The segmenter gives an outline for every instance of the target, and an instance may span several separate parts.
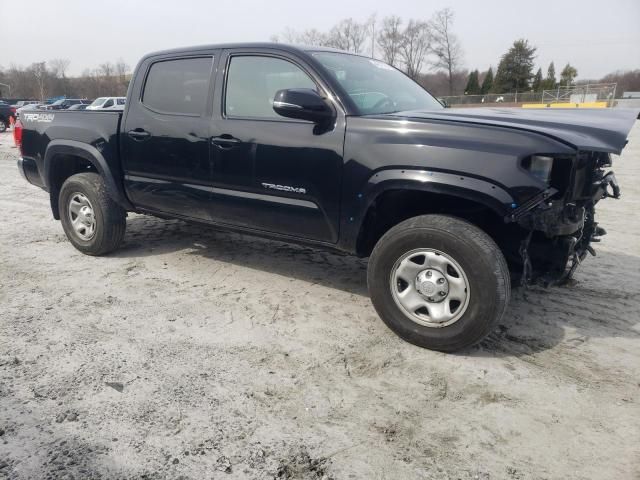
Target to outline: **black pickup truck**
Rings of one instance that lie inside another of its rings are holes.
[[[389,327],[407,341],[433,350],[454,351],[480,341],[504,314],[512,284],[557,283],[567,280],[605,231],[594,220],[594,206],[601,198],[620,196],[615,176],[604,170],[611,165],[611,154],[621,153],[637,111],[597,110],[445,109],[430,94],[399,71],[377,60],[327,48],[297,48],[280,44],[230,44],[181,49],[150,54],[140,61],[130,83],[125,112],[76,111],[25,112],[20,170],[28,181],[48,191],[54,218],[59,219],[70,242],[83,253],[100,256],[116,249],[124,238],[127,211],[174,218],[338,250],[369,258],[368,285],[374,307]]]

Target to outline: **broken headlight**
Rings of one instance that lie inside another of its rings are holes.
[[[533,155],[526,158],[523,162],[523,167],[529,171],[536,178],[548,185],[550,184],[551,175],[554,159],[553,157],[541,155]]]

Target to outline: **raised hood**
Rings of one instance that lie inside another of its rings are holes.
[[[627,137],[640,112],[636,109],[547,109],[495,108],[459,108],[428,111],[408,111],[389,114],[391,116],[417,120],[442,120],[496,126],[531,131],[552,137],[583,151],[596,151],[620,154],[627,142]]]

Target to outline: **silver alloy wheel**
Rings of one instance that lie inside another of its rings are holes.
[[[71,224],[76,234],[81,240],[86,241],[90,240],[95,235],[96,229],[96,221],[93,208],[89,200],[84,194],[78,192],[71,195],[68,206],[68,213]]]
[[[423,326],[439,328],[453,324],[460,319],[468,307],[470,294],[469,282],[463,269],[452,257],[438,250],[425,248],[413,250],[400,257],[393,266],[390,277],[390,286],[394,300],[398,306],[409,319]]]

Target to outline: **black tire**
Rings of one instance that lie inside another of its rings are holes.
[[[106,254],[117,249],[123,240],[126,227],[126,211],[112,200],[108,194],[104,181],[101,176],[95,173],[88,172],[73,175],[65,181],[60,191],[59,198],[60,219],[66,236],[76,249],[87,255],[97,256]],[[69,204],[76,194],[84,195],[90,202],[95,220],[95,232],[91,238],[83,239],[73,226],[69,211]]]
[[[368,286],[372,302],[379,315],[389,328],[406,341],[424,348],[447,352],[453,352],[470,346],[480,341],[493,329],[504,314],[510,297],[510,276],[506,261],[498,246],[486,233],[467,221],[453,217],[438,215],[423,215],[406,220],[390,229],[377,243],[370,257],[368,268]],[[426,326],[415,321],[399,307],[394,298],[391,279],[396,262],[409,252],[418,249],[431,249],[445,254],[456,261],[462,269],[468,282],[468,302],[459,319],[444,327]]]
[[[0,118],[0,133],[2,133],[6,131],[8,127],[8,125],[3,118]]]

